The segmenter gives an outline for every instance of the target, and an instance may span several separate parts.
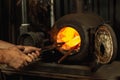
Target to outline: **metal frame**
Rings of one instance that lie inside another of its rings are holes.
[[[74,65],[65,65],[53,63],[44,63],[36,62],[38,63],[33,63],[29,65],[30,66],[24,68],[20,70],[15,70],[11,68],[7,67],[2,68],[1,71],[3,77],[5,78],[7,74],[8,75],[15,75],[15,74],[19,76],[21,76],[18,78],[22,78],[20,77],[23,76],[27,76],[42,77],[46,77],[60,79],[65,79],[72,80],[70,79],[74,80],[73,79],[77,80],[84,79],[90,79],[91,72],[90,68],[86,66]],[[21,80],[23,79],[21,79],[19,79]]]

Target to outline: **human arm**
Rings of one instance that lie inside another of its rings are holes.
[[[6,64],[13,68],[17,69],[26,65],[28,64],[26,63],[32,62],[33,59],[28,56],[25,54],[22,53],[24,52],[21,52],[18,48],[14,47],[10,47],[12,48],[4,49],[0,49],[0,63]]]
[[[15,46],[14,44],[1,40],[0,41],[0,49],[6,49],[10,47]]]
[[[40,51],[42,49],[30,46],[17,45],[4,41],[0,40],[0,49],[7,49],[11,47],[16,47],[21,50],[25,52],[23,53],[29,53],[35,51],[33,52],[37,51]]]
[[[40,55],[40,49],[35,47],[29,46],[20,46],[16,45],[3,41],[0,40],[0,63],[3,63],[8,65],[16,69],[17,69],[26,65],[31,62]]]

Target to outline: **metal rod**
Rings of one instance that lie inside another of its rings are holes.
[[[28,24],[27,17],[27,1],[25,0],[21,0],[22,6],[22,23],[20,29],[20,34],[22,34],[28,32],[28,28],[30,24]]]
[[[65,52],[67,53],[63,55],[58,61],[58,63],[61,63],[64,59],[65,61],[65,57],[66,59],[71,53],[74,49],[70,48],[72,49],[67,52]]]
[[[41,53],[52,50],[56,48],[60,47],[65,43],[63,42],[59,43],[55,43],[49,46],[47,46],[41,49]]]
[[[54,10],[54,0],[51,0],[51,9],[50,13],[51,19],[51,28],[54,24],[55,20],[53,19],[55,19]]]
[[[22,24],[26,24],[27,22],[27,7],[26,0],[22,0]]]

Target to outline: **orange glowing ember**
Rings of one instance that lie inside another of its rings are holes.
[[[73,28],[69,27],[65,27],[63,28],[58,32],[57,39],[57,43],[65,42],[64,43],[66,44],[64,44],[60,47],[64,50],[70,50],[71,48],[75,48],[75,49],[79,47],[80,47],[81,41],[81,39],[79,33]]]

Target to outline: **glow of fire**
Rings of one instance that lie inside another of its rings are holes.
[[[70,27],[66,27],[62,28],[58,33],[57,38],[57,43],[65,42],[64,43],[66,44],[63,44],[61,48],[65,50],[70,50],[71,48],[75,48],[77,47],[75,46],[80,47],[81,41],[80,35],[79,34],[74,28]]]

